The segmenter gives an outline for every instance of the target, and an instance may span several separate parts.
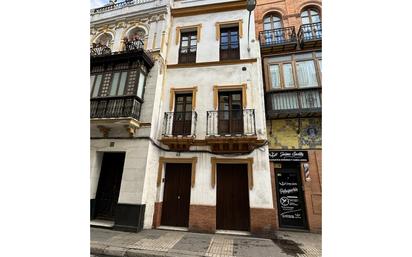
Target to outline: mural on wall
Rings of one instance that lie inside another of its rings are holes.
[[[321,118],[302,118],[300,121],[301,125],[299,130],[299,119],[291,119],[273,120],[267,121],[267,126],[269,144],[269,148],[274,149],[296,149],[321,148],[322,141],[321,136]]]

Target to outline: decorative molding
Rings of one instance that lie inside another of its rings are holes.
[[[196,97],[198,89],[197,86],[192,86],[194,87],[180,88],[170,88],[170,95],[169,110],[172,111],[173,111],[174,105],[174,101],[176,92],[181,93],[192,93],[192,110],[195,110],[196,106]]]
[[[223,12],[229,11],[236,10],[246,9],[246,1],[242,0],[238,1],[228,2],[221,3],[207,4],[208,5],[195,6],[180,8],[171,8],[171,15],[175,17],[190,16],[210,13]]]
[[[248,63],[252,63],[257,62],[257,59],[256,58],[252,58],[250,59],[230,60],[225,60],[209,62],[188,63],[186,64],[171,64],[167,65],[167,68],[172,68],[170,69],[177,68],[193,68],[202,67],[213,66],[228,65],[232,65]]]
[[[246,94],[247,84],[245,83],[238,85],[214,85],[213,90],[213,99],[214,109],[217,110],[218,106],[218,93],[224,91],[228,91],[241,90],[242,92],[242,104],[244,109],[246,109],[247,105],[247,98]]]
[[[253,157],[242,159],[230,158],[232,159],[221,158],[211,157],[211,162],[212,168],[211,172],[212,172],[211,180],[211,184],[212,188],[215,188],[216,182],[217,163],[218,164],[247,164],[248,166],[248,180],[249,190],[252,190],[254,185],[253,178]]]
[[[222,22],[217,22],[215,23],[216,31],[216,40],[219,41],[220,37],[220,29],[222,25],[230,25],[237,24],[239,29],[239,38],[242,38],[243,36],[243,19],[239,19],[239,20],[228,21]]]
[[[106,138],[107,138],[109,133],[111,129],[107,127],[99,125],[99,126],[96,127],[100,130],[100,133],[101,131],[103,137]]]
[[[191,175],[191,185],[192,189],[195,185],[196,170],[197,158],[198,157],[186,158],[172,158],[160,157],[159,160],[158,172],[157,181],[157,187],[159,187],[161,183],[164,164],[169,163],[190,163],[192,164]]]
[[[176,29],[176,38],[175,42],[177,46],[178,45],[181,37],[181,31],[184,30],[189,29],[196,28],[197,34],[197,42],[200,42],[201,34],[201,32],[202,24],[197,24],[195,25],[181,26],[177,26]]]

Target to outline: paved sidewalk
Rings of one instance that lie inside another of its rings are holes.
[[[308,233],[296,232],[287,232],[283,231],[277,232],[273,239],[267,239],[242,236],[237,236],[214,234],[206,234],[186,232],[161,230],[144,230],[138,233],[129,233],[97,228],[91,228],[91,256],[97,257],[104,256],[125,256],[129,257],[140,256],[196,257],[200,256],[215,257],[292,257],[317,257],[321,256],[321,235]]]

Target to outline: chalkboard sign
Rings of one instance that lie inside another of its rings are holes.
[[[269,151],[269,160],[278,162],[281,161],[292,161],[307,162],[308,160],[308,152],[306,151]]]
[[[306,227],[305,210],[302,191],[301,188],[301,184],[298,171],[294,169],[281,169],[276,173],[277,189],[277,193],[279,222],[281,227],[287,227],[304,229]]]

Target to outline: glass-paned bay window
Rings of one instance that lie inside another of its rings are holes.
[[[318,85],[316,74],[316,72],[315,65],[313,60],[310,60],[306,61],[300,61],[296,63],[297,71],[297,75],[299,87],[303,88],[304,87],[317,87]]]
[[[91,98],[100,97],[127,96],[133,95],[137,96],[141,99],[143,99],[143,95],[147,73],[147,69],[138,62],[130,63],[126,62],[124,63],[110,64],[104,67],[102,66],[92,68],[90,79],[91,93]]]
[[[268,90],[302,88],[319,87],[321,83],[321,77],[322,59],[321,52],[310,52],[306,53],[294,54],[270,58],[268,62]]]
[[[280,76],[280,70],[279,65],[278,65],[274,64],[276,65],[271,65],[269,66],[271,82],[271,88],[274,89],[279,89],[281,87]]]

